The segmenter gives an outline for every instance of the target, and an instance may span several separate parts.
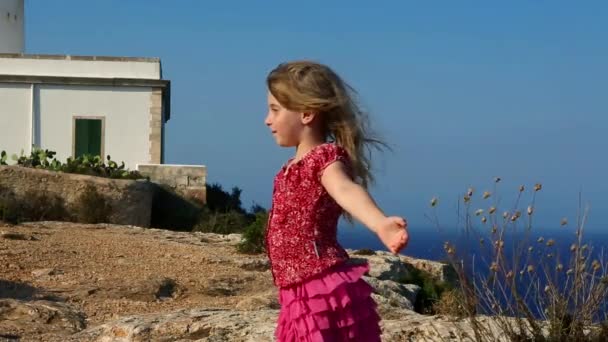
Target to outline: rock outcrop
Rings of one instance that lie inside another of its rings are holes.
[[[32,194],[45,196],[43,200],[55,199],[65,207],[66,212],[73,213],[77,211],[81,195],[88,186],[93,187],[104,199],[108,208],[108,222],[125,225],[132,225],[144,227],[150,227],[152,202],[156,189],[154,184],[145,180],[122,180],[59,172],[16,166],[0,166],[0,199],[7,201],[32,201]]]
[[[245,255],[236,253],[235,245],[240,241],[240,235],[189,233],[106,224],[90,225],[56,222],[38,222],[12,226],[0,224],[0,339],[59,341],[272,341],[279,305],[265,255]],[[384,252],[362,255],[349,250],[355,262],[370,261],[371,269],[365,279],[373,286],[382,318],[383,341],[413,341],[450,339],[471,330],[465,322],[453,323],[445,317],[420,315],[412,310],[420,287],[401,283],[420,261],[405,257],[396,257]],[[425,269],[442,278],[444,269],[439,263],[424,260]]]

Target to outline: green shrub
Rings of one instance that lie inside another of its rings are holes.
[[[265,249],[265,234],[268,218],[268,213],[264,211],[259,211],[255,216],[255,221],[248,225],[245,229],[243,233],[242,241],[237,246],[237,250],[242,253],[249,254],[254,254],[263,253]]]
[[[439,301],[444,292],[452,289],[452,286],[444,282],[438,280],[429,273],[412,267],[407,276],[399,280],[400,283],[407,284],[414,284],[422,287],[416,298],[414,305],[414,310],[419,313],[424,314],[435,314],[435,303]]]
[[[255,221],[256,215],[248,212],[242,208],[240,196],[243,191],[237,187],[232,188],[231,192],[224,191],[221,185],[215,183],[206,185],[207,202],[200,215],[198,221],[192,230],[195,231],[224,234],[237,233],[242,233],[248,225]],[[253,206],[256,211],[264,211],[264,209],[258,206]]]
[[[223,213],[219,212],[211,212],[207,209],[205,209],[201,219],[194,227],[192,231],[196,231],[210,233],[226,234],[237,233],[242,233],[248,224],[248,219],[246,215],[236,211],[231,211]]]
[[[169,186],[159,185],[153,200],[151,223],[152,227],[184,231],[195,231],[224,234],[237,233],[242,233],[248,225],[255,221],[257,213],[266,213],[265,209],[258,205],[253,205],[250,212],[242,208],[240,196],[243,191],[236,186],[230,192],[224,191],[220,184],[206,184],[206,203],[203,207],[192,201],[186,199]]]
[[[353,252],[354,255],[360,255],[365,256],[376,255],[376,251],[373,250],[368,248],[362,248],[364,249],[360,249]]]
[[[231,192],[224,191],[221,185],[216,183],[212,184],[207,184],[207,202],[199,216],[199,220],[192,230],[195,231],[224,234],[237,233],[242,233],[242,240],[236,247],[239,253],[255,254],[264,252],[264,237],[268,216],[266,209],[257,204],[252,205],[251,209],[248,211],[242,208],[242,203],[240,197],[242,190],[237,187],[232,188]]]
[[[56,152],[47,149],[33,148],[30,155],[25,155],[22,150],[20,155],[13,154],[12,159],[15,160],[17,165],[25,167],[44,169],[52,171],[58,171],[68,173],[82,174],[101,177],[124,179],[139,179],[146,178],[136,171],[131,171],[125,168],[124,161],[119,166],[116,162],[112,161],[110,156],[108,155],[105,162],[101,156],[86,155],[75,158],[68,158],[64,164],[55,158]],[[7,155],[5,151],[0,151],[0,165],[6,165]]]
[[[139,179],[146,178],[137,171],[131,171],[125,168],[124,161],[119,166],[116,162],[112,161],[109,155],[107,157],[107,163],[99,156],[84,155],[76,158],[68,158],[65,164],[59,163],[53,167],[51,169],[68,173],[75,173],[108,178],[121,179]]]
[[[206,193],[207,201],[206,205],[211,212],[220,212],[224,213],[234,211],[244,214],[246,211],[241,206],[241,201],[240,197],[242,190],[237,187],[233,187],[230,193],[224,191],[221,185],[216,183],[206,185]]]
[[[7,153],[5,151],[1,151],[0,154],[0,165],[7,165],[6,161],[7,159]]]

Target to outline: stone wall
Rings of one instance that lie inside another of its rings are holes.
[[[58,172],[15,166],[0,166],[0,189],[9,190],[17,196],[25,194],[31,191],[59,196],[63,200],[68,211],[75,206],[80,195],[87,186],[91,185],[104,197],[111,208],[111,213],[109,217],[109,223],[146,227],[150,226],[152,202],[157,187],[150,182],[143,180],[121,180]]]
[[[150,97],[150,108],[149,112],[150,116],[150,136],[149,134],[150,148],[149,152],[150,154],[150,163],[163,163],[163,126],[164,122],[163,115],[162,90],[154,87]]]
[[[152,182],[168,186],[182,196],[195,202],[200,205],[206,204],[206,182],[207,170],[206,166],[188,165],[151,164],[139,164],[136,169],[143,175],[149,177]]]

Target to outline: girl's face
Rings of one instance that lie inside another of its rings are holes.
[[[270,129],[277,144],[283,147],[296,147],[300,142],[305,125],[302,119],[302,113],[288,110],[282,106],[270,92],[268,92],[268,112],[265,123]]]

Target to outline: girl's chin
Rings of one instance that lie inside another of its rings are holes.
[[[276,144],[282,147],[294,147],[298,145],[296,144],[290,143],[286,141],[284,141],[275,137]]]

